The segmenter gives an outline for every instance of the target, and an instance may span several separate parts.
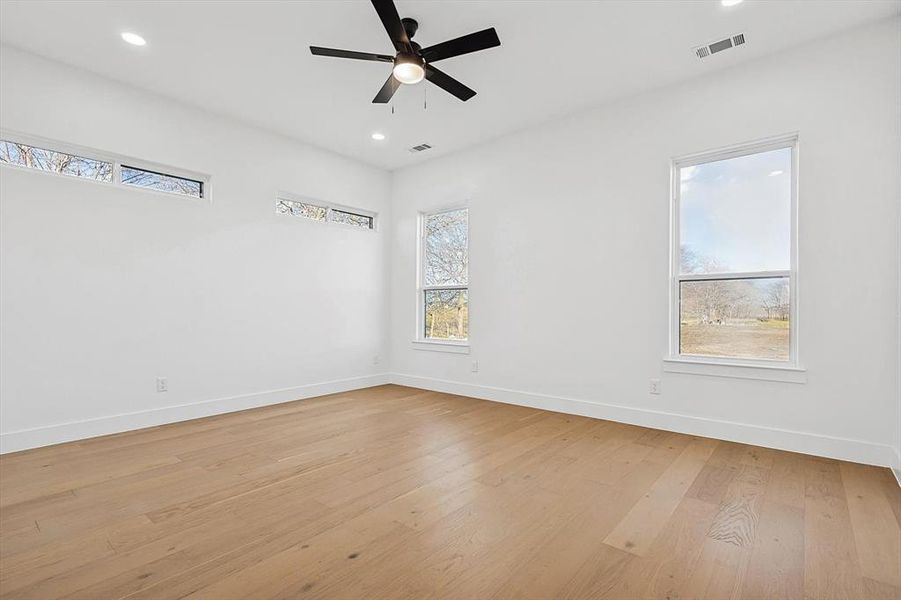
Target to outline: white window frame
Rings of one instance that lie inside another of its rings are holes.
[[[669,354],[664,360],[664,371],[691,374],[710,375],[802,383],[806,382],[806,374],[799,361],[800,332],[798,282],[798,195],[799,137],[797,133],[779,136],[674,158],[671,163],[669,319]],[[766,271],[682,274],[680,267],[680,222],[681,168],[786,148],[791,148],[790,266],[788,270]],[[789,360],[756,359],[682,354],[680,348],[680,283],[688,281],[729,280],[759,278],[787,277],[789,281],[790,309],[789,338]]]
[[[32,173],[37,173],[105,186],[113,186],[123,189],[198,202],[212,203],[212,193],[211,176],[197,172],[137,158],[24,133],[0,128],[0,139],[52,151],[74,155],[93,160],[112,163],[112,181],[105,181],[39,169],[3,162],[0,166]],[[122,183],[121,172],[123,165],[164,175],[201,182],[201,197]]]
[[[298,217],[297,221],[320,224],[352,230],[367,232],[377,232],[379,224],[378,213],[364,209],[331,203],[306,196],[299,195],[284,191],[278,191],[276,197],[276,207],[278,202],[284,200],[302,203],[324,208],[326,211],[325,220],[319,220],[303,217]],[[370,218],[372,221],[372,228],[364,228],[331,220],[331,214],[333,210],[335,211],[354,214]]]
[[[454,285],[426,286],[424,273],[425,267],[425,222],[428,217],[451,212],[466,210],[467,220],[467,256],[469,256],[471,237],[469,206],[461,205],[419,213],[417,223],[417,250],[416,322],[413,345],[415,349],[465,354],[469,354],[472,335],[472,325],[471,314],[472,298],[468,270],[466,286]],[[467,306],[469,322],[468,338],[464,340],[446,340],[425,338],[425,292],[432,290],[453,290],[462,289],[467,291]]]

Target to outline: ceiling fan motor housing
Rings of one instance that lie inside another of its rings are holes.
[[[401,21],[408,38],[412,39],[418,29],[419,24],[415,19],[409,18],[402,18]]]

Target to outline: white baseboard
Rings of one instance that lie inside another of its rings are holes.
[[[608,420],[688,434],[861,463],[901,469],[901,460],[893,447],[864,441],[826,436],[812,433],[773,428],[694,416],[635,408],[599,402],[530,393],[522,391],[393,373],[389,382],[407,386],[559,412]]]
[[[605,403],[394,373],[387,373],[325,382],[136,412],[58,424],[0,434],[0,454],[171,423],[390,383],[559,412],[609,420],[665,430],[892,468],[901,486],[901,458],[893,447],[862,441],[665,412],[641,409]]]
[[[149,427],[308,398],[386,384],[390,381],[388,374],[377,374],[242,395],[215,399],[142,411],[57,424],[30,429],[0,433],[0,454]]]

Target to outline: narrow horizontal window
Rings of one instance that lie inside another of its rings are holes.
[[[362,228],[369,229],[373,229],[373,217],[354,213],[336,209],[332,209],[329,213],[329,221]]]
[[[321,222],[334,223],[354,228],[371,230],[375,229],[375,215],[347,207],[331,205],[314,200],[310,201],[302,197],[285,192],[279,192],[276,201],[276,213],[294,216]]]
[[[5,140],[0,140],[0,162],[29,168],[104,182],[112,182],[113,174],[113,163],[52,150],[37,147]]]
[[[122,184],[189,196],[197,198],[203,198],[203,182],[195,180],[129,166],[121,165],[121,180]]]
[[[317,221],[325,221],[328,210],[326,207],[316,205],[288,199],[278,199],[276,205],[276,210],[278,214],[288,214]]]

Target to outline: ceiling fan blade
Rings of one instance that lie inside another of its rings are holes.
[[[388,103],[402,83],[394,77],[392,73],[388,78],[371,103]]]
[[[501,44],[494,27],[481,31],[470,34],[425,48],[421,50],[421,56],[428,62],[433,62],[498,46]]]
[[[333,57],[371,61],[388,62],[394,62],[394,57],[387,55],[337,49],[326,48],[314,46],[310,46],[310,50],[313,55]]]
[[[466,101],[476,95],[476,92],[428,63],[425,65],[426,79],[463,101]]]
[[[412,49],[409,38],[399,16],[393,0],[371,0],[372,4],[379,16],[395,48],[399,52],[404,52],[411,53]]]

